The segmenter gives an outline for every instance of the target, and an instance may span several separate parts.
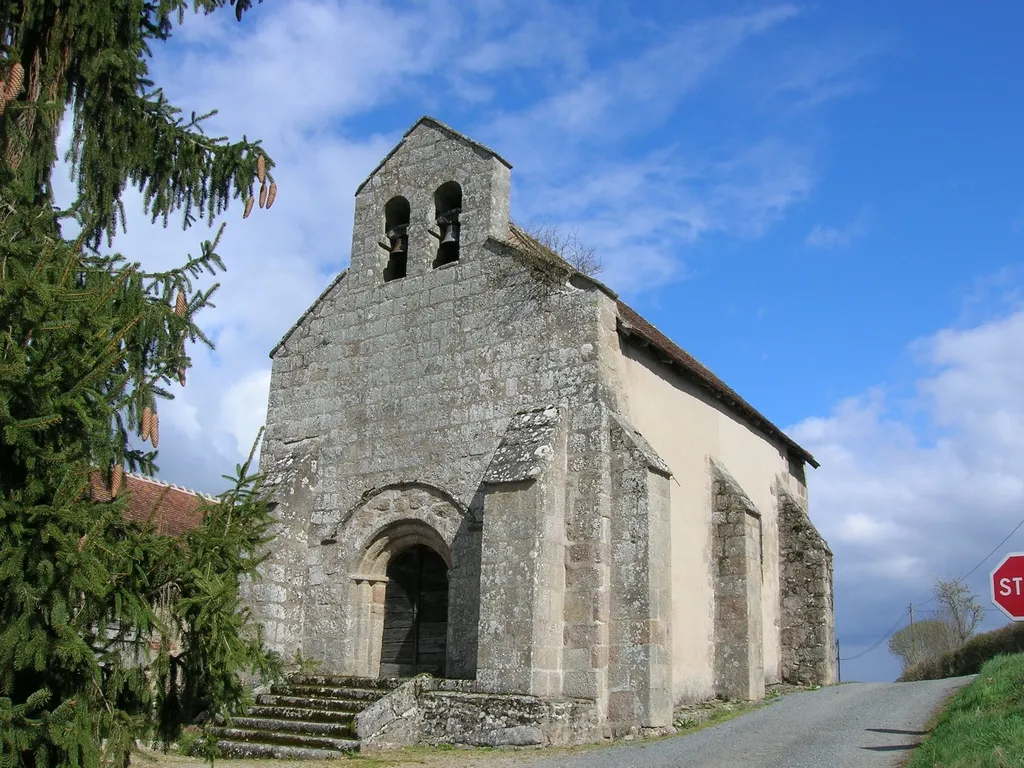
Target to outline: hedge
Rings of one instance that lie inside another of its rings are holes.
[[[999,629],[974,636],[961,648],[917,663],[907,668],[897,681],[910,681],[927,680],[976,674],[984,663],[998,655],[1024,653],[1024,622],[1009,624]]]

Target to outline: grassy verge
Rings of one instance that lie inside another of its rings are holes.
[[[1024,653],[1011,656],[998,656],[985,664],[974,681],[955,695],[937,721],[933,732],[906,764],[906,768],[1007,768],[1011,766],[1024,766]]]

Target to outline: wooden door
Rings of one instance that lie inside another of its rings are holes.
[[[385,613],[381,655],[380,677],[407,677],[426,672],[442,678],[445,674],[448,599],[447,563],[435,552],[424,545],[418,545],[403,552],[392,559],[387,570],[388,582],[385,595]]]

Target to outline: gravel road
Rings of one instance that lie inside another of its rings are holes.
[[[933,712],[953,692],[972,678],[968,677],[912,683],[853,683],[785,696],[765,707],[727,722],[689,735],[608,748],[581,755],[523,761],[530,768],[734,768],[880,768],[898,765],[925,736],[924,726]]]
[[[897,765],[923,740],[925,723],[949,695],[972,678],[966,677],[915,683],[856,683],[785,695],[762,708],[695,733],[656,740],[558,750],[434,750],[418,748],[413,751],[382,752],[370,757],[353,759],[352,764],[393,768],[889,768]],[[348,761],[223,760],[216,763],[223,768],[344,768]],[[200,759],[146,752],[132,762],[142,768],[206,768]]]

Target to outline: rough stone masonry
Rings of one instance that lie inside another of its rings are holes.
[[[770,682],[832,682],[832,555],[808,516],[805,470],[816,460],[713,374],[629,308],[608,287],[578,272],[509,221],[510,164],[492,151],[427,116],[417,122],[357,190],[351,262],[275,347],[262,465],[273,483],[278,523],[262,580],[249,586],[248,599],[276,650],[323,661],[322,670],[368,678],[385,674],[416,679],[363,716],[364,737],[385,744],[451,740],[475,743],[557,743],[669,728],[674,705],[716,696],[760,698]],[[472,723],[491,723],[485,736]]]

